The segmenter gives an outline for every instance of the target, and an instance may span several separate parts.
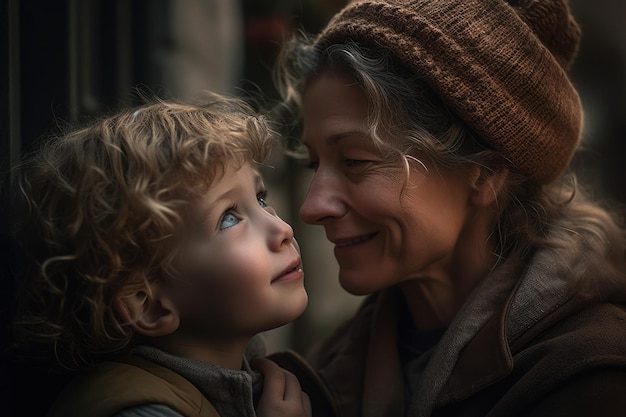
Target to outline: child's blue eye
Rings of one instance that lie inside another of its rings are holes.
[[[219,225],[219,229],[222,230],[229,228],[239,223],[240,219],[232,213],[228,212],[221,217]]]

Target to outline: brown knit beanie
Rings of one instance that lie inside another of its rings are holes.
[[[580,100],[566,73],[577,52],[580,30],[571,14],[566,0],[359,0],[352,2],[332,19],[316,40],[317,47],[323,48],[331,44],[350,40],[389,50],[406,65],[422,77],[463,120],[491,146],[502,153],[523,172],[539,183],[547,183],[557,178],[568,164],[581,136],[583,115]]]

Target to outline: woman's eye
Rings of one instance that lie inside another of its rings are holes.
[[[219,229],[222,230],[229,228],[239,223],[240,219],[232,213],[228,212],[227,212],[221,217],[219,225]]]
[[[269,206],[265,200],[266,199],[266,195],[265,193],[261,193],[257,195],[257,200],[262,208],[266,208],[269,207]]]
[[[347,164],[345,165],[351,168],[354,167],[358,167],[371,162],[373,161],[365,160],[351,159],[347,158],[349,159],[344,159],[344,163]]]

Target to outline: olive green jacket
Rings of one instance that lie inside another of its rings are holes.
[[[212,417],[219,417],[218,413],[205,397],[191,382],[172,370],[135,355],[130,355],[114,361],[102,363],[74,379],[57,400],[48,414],[51,417],[112,417],[124,409],[146,404],[163,404],[185,416]]]

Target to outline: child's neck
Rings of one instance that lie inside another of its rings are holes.
[[[202,340],[186,338],[179,335],[170,335],[151,342],[157,347],[171,354],[189,359],[208,362],[225,368],[238,370],[242,368],[242,362],[248,342],[251,338],[244,338],[226,341],[222,340]]]

